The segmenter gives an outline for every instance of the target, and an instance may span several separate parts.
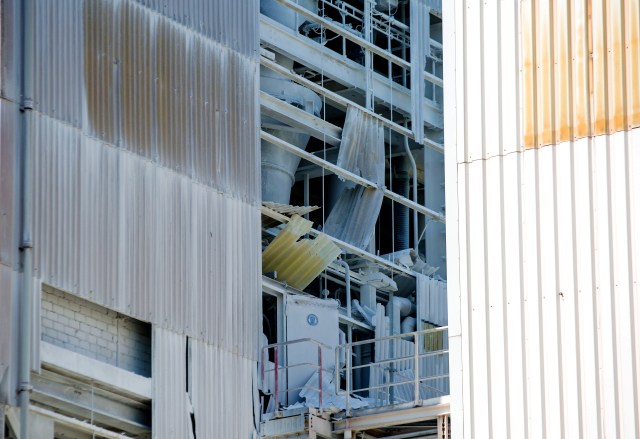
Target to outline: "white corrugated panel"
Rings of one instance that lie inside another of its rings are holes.
[[[46,283],[146,321],[205,340],[230,352],[256,359],[260,301],[260,214],[257,207],[220,193],[183,175],[162,167],[137,155],[85,136],[77,129],[34,112],[30,129],[32,145],[37,152],[34,157],[33,212],[34,260],[35,276]]]
[[[447,203],[448,286],[453,437],[614,438],[640,437],[640,303],[638,285],[640,274],[640,129],[616,132],[613,124],[604,135],[580,138],[577,132],[573,141],[526,149],[523,102],[521,44],[521,5],[530,3],[465,1],[445,3],[445,96]],[[565,104],[563,96],[537,96],[537,102],[550,102],[550,112]],[[633,71],[638,46],[621,57],[626,72]],[[590,89],[616,90],[616,86],[597,74]],[[626,28],[637,33],[638,14],[625,18]],[[634,116],[631,97],[622,116],[630,122]],[[553,46],[552,35],[539,34],[539,44]],[[549,2],[555,13],[564,13],[559,2]],[[619,108],[612,94],[607,108]],[[547,2],[533,2],[536,8],[548,8]],[[593,15],[606,23],[612,15]]]
[[[153,333],[153,437],[158,439],[169,438],[191,438],[195,427],[195,437],[214,438],[252,438],[254,431],[254,380],[256,365],[254,361],[222,350],[207,343],[192,339],[189,340],[189,353],[187,353],[187,336],[155,326]],[[191,391],[187,393],[187,380]]]
[[[427,277],[416,273],[416,289],[417,317],[420,324],[429,322],[434,325],[443,326],[447,325],[448,312],[447,301],[447,282]],[[416,330],[421,330],[425,328],[420,326]]]
[[[193,404],[196,423],[197,437],[212,438],[251,438],[254,434],[254,393],[256,382],[256,363],[250,359],[244,358],[236,354],[227,352],[206,343],[194,340],[191,347],[193,367]]]
[[[192,427],[190,415],[191,409],[187,395],[187,373],[186,336],[154,326],[152,338],[153,344],[152,361],[153,379],[152,430],[154,439],[175,438],[182,438],[189,439],[192,434]]]

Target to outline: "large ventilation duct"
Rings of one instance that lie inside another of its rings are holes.
[[[283,204],[289,204],[291,189],[295,181],[295,173],[301,159],[264,140],[261,143],[262,161],[262,200]],[[322,107],[322,101],[318,95],[304,87],[269,69],[261,67],[261,90],[279,99],[315,115],[319,117]],[[298,28],[306,19],[274,0],[262,0],[260,8],[264,15],[294,30]],[[297,132],[291,128],[272,118],[265,117],[262,121],[265,131],[279,138],[304,150],[310,137],[308,134]],[[293,60],[277,55],[277,60],[279,64],[288,69],[293,69]],[[316,0],[300,0],[298,4],[312,11],[316,11]]]
[[[304,23],[308,20],[303,16],[294,12],[293,10],[281,4],[275,0],[260,0],[260,13],[276,21],[293,30],[297,30]],[[317,0],[297,0],[295,3],[304,8],[314,12],[317,12]]]
[[[297,156],[286,151],[262,139],[261,145],[262,153],[262,200],[288,205],[292,186],[295,181],[295,173],[301,159]],[[320,115],[322,101],[318,95],[304,87],[295,83],[268,69],[262,67],[261,76],[261,90],[277,98],[317,116]],[[308,134],[298,132],[276,120],[265,116],[262,121],[265,131],[304,150],[310,137]]]

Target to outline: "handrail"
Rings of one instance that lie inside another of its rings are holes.
[[[413,384],[413,402],[416,406],[421,404],[420,392],[421,387],[445,394],[443,391],[425,383],[433,381],[447,379],[449,375],[440,373],[433,375],[421,376],[421,366],[426,366],[425,359],[448,355],[449,351],[445,348],[430,350],[421,352],[421,346],[425,336],[439,333],[446,334],[448,327],[444,326],[414,332],[381,337],[374,339],[352,342],[340,345],[335,348],[336,365],[340,364],[339,359],[343,353],[346,359],[344,368],[336,367],[335,372],[336,394],[346,396],[346,417],[351,415],[350,400],[352,393],[361,392],[368,392],[386,389],[390,396],[390,405],[396,404],[392,389]],[[410,339],[414,342],[412,356],[404,353],[371,363],[360,365],[352,365],[351,359],[353,347],[380,343]],[[354,389],[352,385],[354,370],[360,370],[366,368],[374,369],[379,368],[389,373],[389,381],[381,384],[376,384]],[[345,374],[345,390],[340,389],[340,374],[343,370]],[[407,365],[405,369],[397,370],[397,366],[403,364]],[[409,377],[405,380],[396,380],[395,376]],[[412,373],[413,377],[408,376]]]
[[[307,386],[287,387],[284,391],[285,395],[294,390],[302,390],[306,389],[318,392],[319,397],[320,413],[323,409],[323,391],[322,386],[323,372],[330,372],[323,367],[322,349],[332,350],[333,347],[312,338],[302,338],[283,342],[270,344],[263,347],[261,351],[261,381],[264,385],[266,372],[274,372],[274,388],[272,393],[265,392],[266,395],[273,395],[277,413],[280,400],[280,389],[279,376],[281,371],[285,371],[297,367],[311,367],[318,370],[318,387]],[[309,343],[317,346],[317,363],[307,362],[303,362],[290,365],[280,366],[280,349],[289,347],[290,345]],[[268,360],[268,350],[274,349],[274,369],[265,369],[265,352],[267,353],[266,358]]]

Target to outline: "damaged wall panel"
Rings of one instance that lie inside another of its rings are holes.
[[[355,183],[348,181],[341,193],[336,204],[327,218],[323,231],[328,234],[362,249],[366,248],[372,236],[383,201],[383,193],[382,189],[385,183],[385,173],[384,130],[378,119],[371,116],[356,107],[348,106],[337,162],[337,165],[342,168],[377,184],[379,188],[370,188],[356,187]]]
[[[303,291],[340,253],[340,249],[325,234],[320,234],[314,239],[299,239],[311,230],[313,223],[295,214],[264,251],[263,256],[263,272],[276,272],[279,280],[283,280],[293,287]]]

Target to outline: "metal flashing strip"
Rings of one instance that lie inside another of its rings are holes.
[[[261,131],[261,138],[295,155],[324,168],[329,171],[339,176],[365,187],[377,188],[376,184],[357,175],[343,169],[310,153],[303,150],[264,131]],[[419,212],[427,217],[440,222],[445,223],[445,217],[437,212],[431,210],[393,192],[386,188],[382,188],[384,196]]]

